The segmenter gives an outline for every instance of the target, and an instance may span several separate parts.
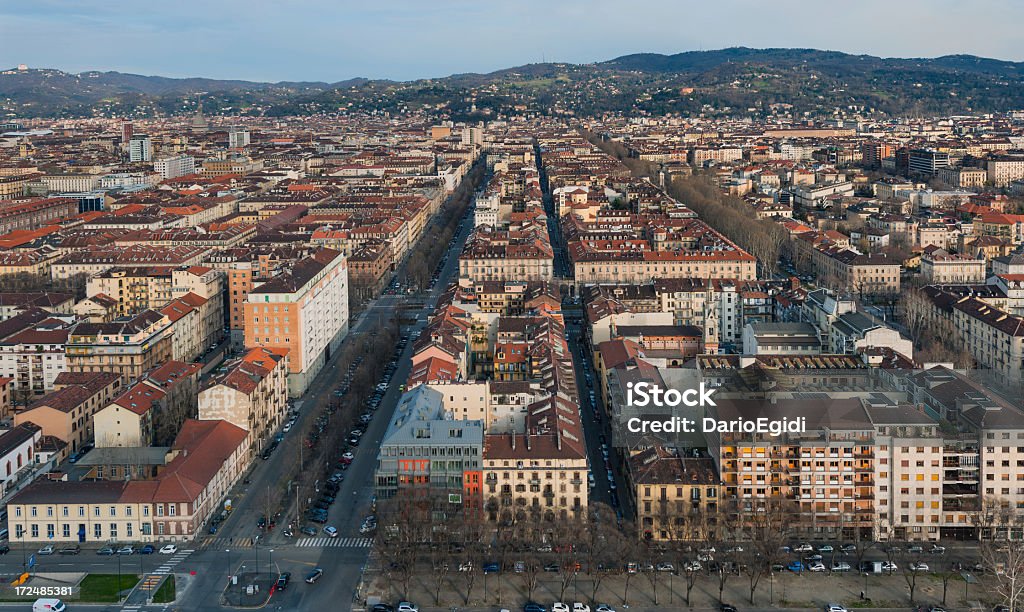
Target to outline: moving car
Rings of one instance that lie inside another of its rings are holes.
[[[290,572],[282,572],[279,576],[276,583],[276,590],[280,591],[285,590],[289,582],[290,582],[291,574]]]
[[[168,544],[160,548],[159,552],[162,554],[175,554],[178,550],[176,545],[172,544]]]
[[[324,571],[321,567],[316,567],[306,576],[305,581],[310,584],[314,583],[322,577]]]
[[[338,531],[335,527],[331,526],[323,527],[323,531],[328,537],[335,538],[339,535]]]

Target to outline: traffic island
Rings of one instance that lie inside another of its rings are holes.
[[[228,607],[243,608],[259,608],[267,604],[272,594],[272,588],[277,582],[278,574],[249,572],[236,575],[231,578],[222,594],[221,604]]]

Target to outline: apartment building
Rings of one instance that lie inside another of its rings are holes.
[[[1024,368],[1024,318],[1010,314],[974,297],[969,297],[952,303],[949,315],[964,347],[979,365],[990,370],[1002,384],[1016,386],[1023,384],[1022,368]]]
[[[162,446],[171,445],[180,425],[179,418],[192,414],[198,398],[198,380],[202,365],[171,360],[155,369],[115,398],[106,406],[98,410],[94,416],[96,435],[95,444],[96,448]]]
[[[554,254],[547,236],[547,229],[539,223],[520,230],[494,230],[487,226],[478,227],[469,238],[459,259],[459,278],[475,281],[502,281],[508,279],[528,281],[550,281],[553,277],[553,262]]]
[[[685,449],[653,446],[630,456],[626,463],[626,474],[637,515],[638,537],[646,541],[676,541],[698,539],[699,533],[694,527],[694,522],[712,522],[719,509],[720,485],[717,467],[710,458],[685,457]]]
[[[145,310],[133,316],[120,318],[110,323],[82,322],[69,333],[66,348],[67,368],[69,372],[112,372],[122,377],[125,383],[135,380],[148,371],[172,358],[173,350],[172,327],[166,315],[150,310]]]
[[[117,300],[117,316],[133,315],[145,309],[158,310],[167,304],[172,299],[172,268],[163,266],[112,269],[90,276],[86,284],[86,295],[90,297],[101,294]]]
[[[768,400],[722,399],[707,408],[708,416],[724,421],[766,418],[770,420],[805,419],[806,429],[804,434],[783,434],[774,438],[767,434],[707,433],[708,450],[720,474],[722,502],[739,514],[748,514],[768,507],[769,499],[783,502],[793,526],[808,537],[852,539],[857,536],[870,539],[875,537],[875,468],[874,427],[859,399],[822,400],[779,398],[778,403]]]
[[[947,469],[952,466],[944,451],[945,445],[937,421],[911,405],[894,406],[867,406],[866,410],[875,430],[873,476],[875,483],[874,493],[877,504],[878,519],[877,532],[880,540],[906,541],[937,540],[945,523],[944,516],[948,508],[943,494],[954,491],[955,485],[946,478]]]
[[[31,404],[26,409],[15,414],[15,425],[31,422],[41,427],[44,435],[58,438],[67,444],[70,452],[77,452],[94,438],[94,416],[98,410],[106,406],[123,387],[124,383],[119,375],[109,372],[66,373],[57,377],[55,385],[58,389],[45,395]]]
[[[5,234],[20,229],[30,230],[39,228],[51,222],[67,218],[78,213],[78,205],[76,201],[64,198],[44,198],[25,201],[10,202],[0,208],[0,232]],[[64,191],[87,191],[90,189],[69,189]]]
[[[225,372],[209,379],[204,383],[199,393],[198,418],[202,420],[224,420],[247,432],[247,446],[253,454],[260,452],[270,441],[270,436],[284,420],[287,410],[289,360],[290,356],[287,349],[258,347],[249,350],[237,361],[228,364]]]
[[[986,161],[987,181],[994,186],[999,187],[1005,187],[1014,181],[1024,178],[1024,155],[1001,155],[994,156]]]
[[[348,300],[349,296],[347,262],[340,252],[329,249],[321,249],[308,257],[295,263],[289,272],[281,274],[254,288],[248,295],[244,306],[245,328],[245,344],[247,348],[260,347],[286,350],[289,358],[289,392],[295,396],[302,395],[313,379],[323,367],[331,353],[337,349],[348,330],[349,318]]]
[[[927,284],[955,285],[984,284],[986,276],[986,260],[982,257],[975,257],[965,254],[947,252],[943,249],[926,250],[921,257],[920,269],[922,280]]]
[[[154,163],[154,171],[161,176],[159,177],[163,180],[171,179],[187,175],[194,174],[196,169],[195,160],[192,156],[184,155],[176,155],[155,160]]]
[[[53,390],[57,376],[67,370],[66,345],[73,324],[70,320],[49,318],[47,312],[37,308],[30,308],[0,324],[0,335],[6,335],[0,342],[0,376],[10,378],[20,400],[26,404],[29,398]]]
[[[482,509],[484,421],[458,418],[445,409],[443,393],[424,384],[405,393],[400,400],[381,442],[375,476],[375,491],[379,500],[400,496],[435,496],[473,513],[479,513]]]

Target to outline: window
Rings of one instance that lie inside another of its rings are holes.
[[[66,539],[70,538],[70,525],[66,523],[65,523],[62,528],[62,536],[65,540]]]
[[[96,540],[102,539],[102,528],[101,524],[96,523],[98,524],[94,524],[94,539],[98,539]]]
[[[119,536],[118,535],[117,523],[110,523],[110,529],[109,533],[111,539],[115,539]]]
[[[172,503],[168,505],[168,516],[175,516],[176,514],[176,504]]]
[[[36,540],[39,536],[39,529],[38,525],[33,523],[30,528],[31,533],[31,537]]]
[[[52,523],[48,523],[47,526],[47,537],[51,539],[55,538],[55,525]]]

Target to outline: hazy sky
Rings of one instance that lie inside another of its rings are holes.
[[[809,47],[886,56],[916,57],[963,53],[1013,60],[1024,60],[1024,40],[1019,33],[1024,20],[1024,3],[1019,0],[868,0],[844,3],[828,0],[716,1],[676,0],[378,0],[360,2],[333,0],[0,0],[0,69],[20,64],[76,71],[95,69],[150,74],[262,80],[339,80],[358,76],[399,79],[443,76],[460,72],[484,72],[538,61],[593,62],[637,52],[668,53],[733,46],[770,47]]]

